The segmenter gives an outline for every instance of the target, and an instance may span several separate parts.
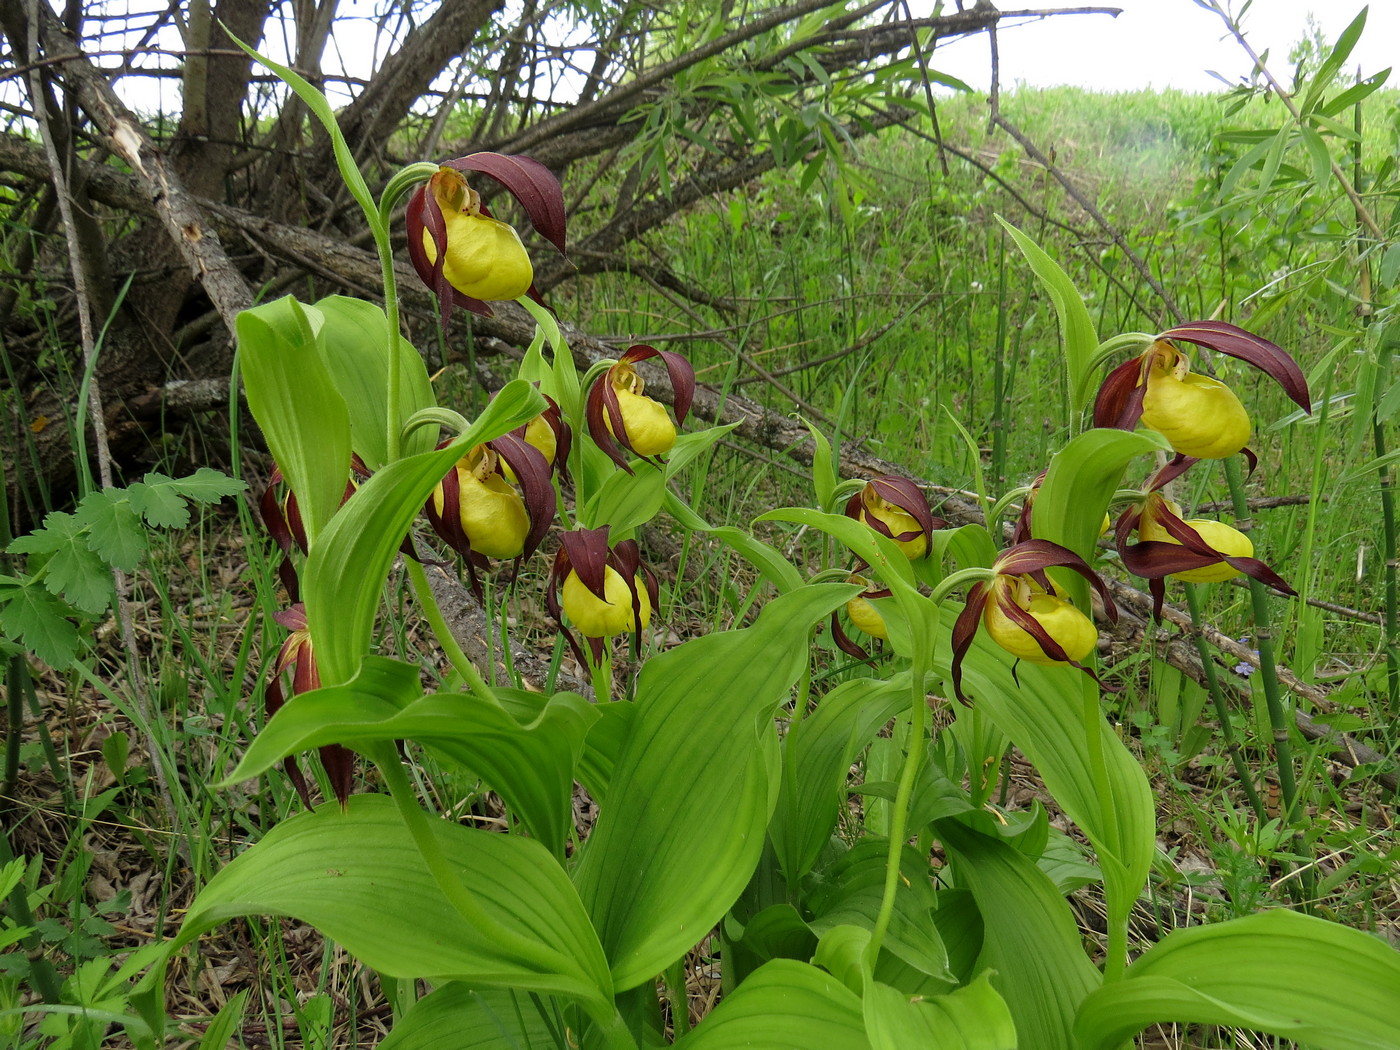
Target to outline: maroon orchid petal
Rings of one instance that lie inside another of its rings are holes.
[[[919,524],[919,531],[928,536],[944,524],[933,515],[923,490],[911,479],[895,475],[885,475],[874,478],[869,483],[880,498],[909,514]],[[897,540],[913,539],[919,532],[909,532],[893,538]]]
[[[444,272],[447,243],[446,223],[436,196],[425,185],[419,187],[410,198],[406,211],[407,243],[411,263],[423,283],[434,292],[439,302],[441,327],[446,329],[450,321],[453,307],[461,307],[482,316],[491,317],[494,313],[485,302],[466,295],[451,285]],[[429,262],[423,243],[423,231],[429,232],[436,249],[436,262]]]
[[[696,385],[693,366],[685,356],[674,352],[661,350],[645,344],[638,344],[630,347],[619,359],[620,364],[634,364],[644,360],[660,357],[666,369],[673,389],[673,408],[678,425],[683,424],[691,406]]]
[[[446,472],[440,483],[442,510],[437,509],[436,493],[430,497],[425,505],[425,514],[435,533],[463,558],[469,558],[472,553],[471,543],[461,524],[460,514],[457,510],[461,500],[461,489],[456,462]]]
[[[1172,481],[1183,475],[1201,460],[1178,453],[1174,458],[1154,473],[1147,482],[1144,491],[1151,492],[1157,491]]]
[[[831,615],[831,632],[833,641],[839,650],[861,661],[875,666],[875,662],[869,653],[849,636],[840,622],[838,612],[834,611]]]
[[[566,553],[571,570],[576,574],[587,590],[602,601],[607,601],[605,588],[607,563],[609,554],[607,538],[609,527],[605,526],[594,530],[582,529],[564,533],[560,538],[562,548]],[[563,585],[563,578],[558,582]]]
[[[1096,397],[1093,414],[1094,427],[1130,430],[1135,429],[1142,413],[1145,385],[1141,383],[1142,358],[1134,358],[1111,371],[1102,384]]]
[[[971,702],[962,690],[961,679],[962,662],[976,635],[988,595],[989,584],[983,580],[970,586],[964,606],[956,620],[951,633],[952,655],[951,673],[956,699],[966,706],[971,706]]]
[[[1219,553],[1201,553],[1191,550],[1180,544],[1159,540],[1149,540],[1121,547],[1120,554],[1124,567],[1132,574],[1147,579],[1161,579],[1180,572],[1204,568],[1218,563],[1224,559]]]
[[[1016,602],[1010,588],[995,587],[992,599],[1004,615],[1032,638],[1047,657],[1058,662],[1075,663],[1058,641],[1054,639],[1039,621]]]
[[[1251,477],[1258,464],[1258,457],[1250,448],[1245,447],[1240,450],[1248,462],[1248,469],[1246,473],[1246,480]]]
[[[543,454],[515,433],[507,433],[487,444],[513,471],[520,486],[523,501],[530,524],[522,552],[516,562],[530,557],[540,546],[553,523],[555,507],[555,494],[550,479],[551,469]]]
[[[1252,557],[1228,556],[1223,559],[1230,566],[1286,595],[1296,597],[1298,593],[1265,563]]]
[[[545,165],[527,156],[481,152],[446,162],[447,166],[463,171],[479,172],[498,182],[520,202],[534,228],[562,253],[566,252],[565,210],[562,189],[557,178]]]
[[[633,633],[632,648],[634,658],[639,656],[642,618],[641,596],[637,587],[637,577],[643,571],[639,548],[635,540],[630,539],[618,543],[607,557],[608,564],[616,570],[627,584],[631,597],[631,611],[636,629]],[[659,592],[655,578],[648,570],[645,584],[652,609],[656,608]]]
[[[997,573],[1005,575],[1029,575],[1050,593],[1056,593],[1043,570],[1053,567],[1066,568],[1082,576],[1094,589],[1103,603],[1105,612],[1111,621],[1118,622],[1118,611],[1105,582],[1078,554],[1059,544],[1044,539],[1033,539],[1019,543],[1003,552],[996,560],[993,567]]]
[[[318,750],[319,757],[337,801],[343,810],[352,791],[353,784],[354,762],[353,752],[339,744],[322,745]]]
[[[1287,395],[1306,412],[1311,413],[1311,404],[1306,379],[1296,361],[1278,345],[1228,322],[1207,320],[1191,322],[1174,327],[1160,334],[1158,339],[1179,340],[1202,346],[1244,361],[1267,374],[1282,386]]]
[[[625,454],[614,435],[626,442],[626,430],[618,400],[607,373],[599,377],[588,393],[585,408],[585,414],[588,431],[596,446],[621,468],[629,473],[634,473]],[[610,421],[612,429],[607,425]]]

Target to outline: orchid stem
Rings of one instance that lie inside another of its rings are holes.
[[[890,820],[889,847],[882,901],[871,935],[866,956],[869,967],[873,970],[893,915],[900,874],[900,862],[906,832],[911,799],[925,748],[924,744],[927,703],[925,680],[928,652],[925,647],[916,644],[912,655],[910,724],[907,753],[898,785]]]
[[[447,623],[421,564],[416,559],[405,558],[408,573],[420,606],[445,654],[453,667],[465,680],[471,692],[484,700],[497,703],[495,696],[473,663],[461,648]]]

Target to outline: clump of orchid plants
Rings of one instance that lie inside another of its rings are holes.
[[[674,446],[678,428],[688,415],[695,388],[694,369],[684,356],[645,345],[634,345],[595,379],[587,393],[586,414],[589,433],[596,445],[624,470],[632,472],[626,451],[652,463]],[[645,383],[635,364],[653,358],[660,358],[668,373],[674,394],[674,422],[663,404],[644,394]]]

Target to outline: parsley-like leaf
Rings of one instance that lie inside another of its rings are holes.
[[[181,497],[180,483],[160,473],[150,471],[142,481],[130,485],[127,490],[133,508],[142,515],[147,523],[154,527],[185,528],[191,519],[188,506]]]
[[[66,604],[53,596],[35,581],[19,587],[0,587],[0,632],[10,638],[17,638],[24,646],[52,668],[65,669],[76,657],[79,639],[78,631],[68,618],[73,612]]]
[[[127,572],[134,571],[147,551],[147,532],[125,489],[107,489],[89,493],[78,506],[78,517],[88,525],[89,531],[86,540],[87,547],[111,565]]]

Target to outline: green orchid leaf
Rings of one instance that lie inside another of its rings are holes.
[[[587,528],[609,527],[609,542],[614,543],[631,537],[636,529],[652,519],[664,505],[666,475],[651,464],[638,461],[635,474],[617,469],[609,474],[578,515],[578,524]]]
[[[590,725],[598,718],[596,710],[579,695],[565,692],[547,698],[528,723],[521,723],[498,701],[488,701],[469,693],[422,695],[417,666],[372,655],[366,658],[357,676],[344,686],[325,688],[293,697],[272,717],[229,779],[237,781],[258,774],[286,755],[337,742],[355,749],[379,741],[413,740],[428,746],[454,764],[481,778],[486,786],[500,794],[515,817],[557,856],[561,856],[572,824],[572,791],[574,775]]]
[[[972,983],[942,996],[912,996],[877,981],[869,987],[863,1001],[865,1023],[873,1050],[905,1050],[914,1046],[924,1050],[1018,1050],[1017,1032],[1008,1005],[992,985],[989,974],[985,973]]]
[[[379,1050],[518,1050],[563,1045],[565,1026],[562,1011],[556,1000],[515,990],[473,986],[455,981],[444,985],[417,1002],[393,1026],[389,1034],[377,1045]]]
[[[900,985],[901,990],[924,993],[945,990],[953,984],[947,956],[931,914],[938,904],[929,876],[929,864],[913,850],[905,846],[900,855],[900,878],[895,897],[895,910],[876,963],[875,978]],[[889,850],[888,840],[868,835],[822,872],[818,885],[803,902],[813,915],[809,927],[820,937],[839,926],[854,926],[873,931],[882,902]],[[906,969],[911,971],[908,988],[894,976]]]
[[[1141,765],[1099,712],[1097,687],[1083,673],[1067,666],[1041,666],[1020,662],[1012,678],[1013,657],[979,632],[963,664],[964,683],[976,703],[1038,769],[1046,786],[1064,812],[1083,830],[1094,846],[1107,891],[1112,921],[1123,922],[1146,881],[1155,848],[1155,812],[1153,795]],[[959,608],[951,602],[944,606],[945,625],[949,631]],[[940,649],[938,667],[945,667]]]
[[[292,89],[321,123],[329,135],[337,165],[343,180],[363,212],[371,228],[380,233],[381,222],[376,204],[365,180],[341,131],[334,111],[324,94],[291,69],[260,54],[232,34],[228,34],[235,44],[252,58],[272,71]]]
[[[820,1047],[824,1050],[871,1050],[866,1036],[859,997],[830,974],[804,962],[782,959],[765,964],[724,999],[698,1027],[675,1044],[678,1050],[790,1050],[794,1047]]]
[[[1102,978],[1083,951],[1074,915],[1047,876],[1030,860],[1002,840],[977,833],[955,819],[938,822],[937,832],[956,867],[956,878],[971,891],[984,922],[984,941],[980,964],[994,972],[991,983],[1006,1001],[1021,1044],[1039,1050],[1079,1050],[1071,1032],[1076,1012],[1087,995],[1101,984]]]
[[[664,470],[667,481],[674,478],[699,457],[709,450],[719,441],[738,427],[740,423],[736,422],[708,428],[700,431],[678,435],[674,447],[665,456]]]
[[[308,621],[323,682],[332,686],[350,681],[369,649],[383,584],[405,536],[436,485],[467,449],[512,430],[542,412],[546,405],[538,390],[518,379],[507,385],[487,406],[472,425],[443,449],[401,459],[378,471],[358,489],[312,545],[304,573],[303,594]]]
[[[1114,492],[1121,487],[1126,469],[1133,460],[1149,453],[1172,450],[1166,439],[1154,431],[1143,430],[1135,432],[1098,428],[1081,433],[1053,456],[1045,478],[1035,496],[1032,513],[1032,536],[1062,544],[1091,564],[1096,557],[1104,519]],[[1077,605],[1087,609],[1088,585],[1078,574],[1064,573],[1063,578]]]
[[[817,508],[824,510],[835,510],[833,498],[838,481],[832,446],[826,436],[811,423],[804,418],[803,422],[813,439],[812,477]]]
[[[332,295],[315,304],[324,319],[317,336],[317,347],[337,389],[347,406],[352,446],[372,472],[388,462],[386,395],[389,384],[389,324],[382,309],[364,300]],[[437,405],[422,356],[408,343],[401,343],[399,412],[395,418],[405,420],[422,409]],[[409,456],[431,451],[437,439],[432,427],[418,427],[403,440],[402,455]]]
[[[602,950],[577,895],[560,866],[542,845],[529,839],[464,827],[441,820],[431,822],[432,832],[448,863],[496,922],[536,948],[528,958],[516,954],[462,917],[435,883],[411,834],[390,798],[355,794],[343,810],[333,802],[284,821],[219,872],[195,898],[175,943],[178,948],[228,918],[261,914],[284,915],[312,924],[368,966],[391,977],[466,981],[480,987],[510,988],[572,998],[611,1014],[612,991]]]
[[[1400,1044],[1400,953],[1371,934],[1287,910],[1274,910],[1226,922],[1174,931],[1131,965],[1124,980],[1103,986],[1084,1001],[1075,1028],[1083,1050],[1113,1050],[1154,1022],[1196,1023],[1244,1028],[1331,1050],[1398,1050]]]
[[[316,346],[316,312],[289,296],[239,313],[236,324],[238,340],[238,361],[250,408],[265,437],[273,458],[296,497],[308,539],[313,543],[340,507],[349,476],[351,456],[350,428],[347,408]]]
[[[789,887],[796,889],[810,871],[834,831],[847,793],[850,767],[857,755],[865,749],[889,720],[908,708],[911,689],[907,672],[887,680],[861,678],[841,684],[821,699],[816,709],[789,733],[784,744],[784,774],[778,806],[768,832]]]
[[[1073,426],[1083,417],[1091,401],[1094,375],[1092,360],[1099,343],[1094,324],[1081,296],[1064,270],[1028,236],[999,216],[998,221],[1017,244],[1054,304],[1059,318],[1068,379],[1069,415]]]
[[[700,637],[649,659],[639,676],[629,734],[614,767],[601,817],[585,844],[575,878],[610,959],[615,986],[622,991],[648,981],[705,936],[743,891],[758,861],[776,796],[777,739],[772,717],[807,664],[809,635],[814,625],[853,593],[847,585],[810,585],[771,601],[752,627]]]

